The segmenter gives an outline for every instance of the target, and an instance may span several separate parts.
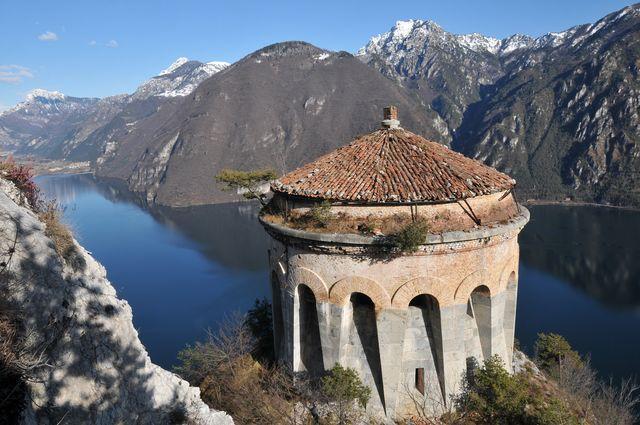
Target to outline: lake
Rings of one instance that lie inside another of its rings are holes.
[[[117,182],[105,182],[88,175],[38,176],[37,181],[47,197],[56,199],[64,208],[64,216],[79,240],[107,269],[109,278],[121,297],[128,301],[133,309],[135,325],[154,362],[166,368],[176,364],[176,355],[185,345],[206,337],[207,328],[213,329],[231,313],[248,311],[256,298],[269,297],[266,243],[266,235],[257,221],[257,208],[246,203],[228,204],[175,209],[163,207],[145,208],[138,199]],[[640,377],[637,357],[640,350],[640,212],[594,207],[531,206],[531,221],[520,235],[521,254],[516,336],[525,351],[530,353],[538,331],[562,333],[580,353],[589,353],[595,368],[604,376],[622,377],[632,375]]]

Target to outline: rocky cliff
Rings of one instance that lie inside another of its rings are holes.
[[[624,205],[640,205],[640,123],[638,113],[640,89],[640,3],[610,14],[594,23],[581,25],[535,38],[518,34],[499,40],[477,34],[457,35],[447,32],[433,22],[416,20],[399,22],[389,31],[374,37],[358,54],[359,58],[386,76],[415,92],[444,118],[453,136],[453,148],[508,173],[517,179],[520,193],[534,198],[561,199],[567,196]]]
[[[20,194],[12,184],[0,178],[0,315],[4,323],[11,323],[14,331],[0,335],[0,346],[19,356],[14,360],[19,366],[21,383],[25,396],[21,422],[25,424],[47,424],[70,423],[115,424],[134,423],[145,424],[194,423],[211,425],[234,423],[225,413],[211,410],[200,398],[198,389],[189,386],[186,381],[152,363],[132,323],[132,311],[127,302],[119,298],[106,276],[105,269],[74,241],[72,245],[74,262],[69,261],[58,255],[54,241],[47,236],[47,227],[31,209],[25,206]]]
[[[191,95],[184,98],[181,104],[165,104],[154,113],[147,116],[117,135],[97,160],[96,171],[98,175],[126,180],[132,190],[145,194],[149,202],[177,206],[222,202],[237,198],[229,193],[223,193],[215,183],[215,175],[223,168],[255,169],[269,167],[282,174],[349,142],[354,137],[379,127],[384,106],[395,103],[402,112],[402,123],[408,128],[433,139],[447,143],[450,139],[446,124],[429,106],[422,103],[406,89],[394,83],[346,52],[331,52],[303,42],[286,42],[268,46],[249,55],[201,83]]]

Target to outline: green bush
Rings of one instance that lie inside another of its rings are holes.
[[[456,406],[463,416],[473,418],[473,423],[498,425],[513,425],[517,424],[530,425],[546,425],[575,424],[579,423],[563,401],[550,395],[546,397],[535,388],[529,376],[525,374],[510,375],[499,357],[493,356],[485,361],[482,367],[478,368],[466,377],[461,395],[456,399]]]
[[[322,389],[327,398],[340,404],[345,403],[350,403],[357,400],[362,407],[366,407],[371,395],[371,389],[363,384],[357,372],[351,368],[344,368],[337,362],[328,375],[322,378]]]
[[[277,178],[277,173],[273,170],[269,169],[249,171],[243,171],[231,169],[222,169],[216,176],[216,181],[222,185],[221,189],[227,191],[236,191],[242,194],[245,199],[256,199],[261,203],[263,207],[266,205],[267,195],[261,191],[260,187],[264,184],[269,182]]]
[[[316,204],[308,211],[307,216],[313,223],[320,227],[326,227],[334,216],[331,210],[331,203],[325,199],[322,203]]]
[[[416,252],[421,244],[424,244],[428,231],[428,225],[425,220],[419,220],[413,221],[407,224],[396,233],[392,235],[394,245],[402,252]]]
[[[253,307],[248,311],[244,321],[244,326],[246,326],[255,340],[255,346],[252,353],[255,358],[259,361],[269,363],[274,360],[274,342],[272,314],[272,305],[265,299],[260,300],[256,299]]]
[[[549,334],[539,333],[538,338],[535,344],[536,361],[545,372],[549,372],[553,370],[561,364],[569,362],[573,365],[579,367],[584,364],[578,352],[574,350],[565,338],[560,335],[552,333]]]

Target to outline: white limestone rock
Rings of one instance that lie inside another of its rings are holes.
[[[207,425],[232,424],[232,419],[225,413],[212,410],[201,400],[199,391],[174,374],[152,363],[132,323],[132,310],[128,303],[118,297],[114,288],[106,278],[106,270],[76,242],[76,249],[80,264],[77,271],[63,262],[54,249],[53,242],[44,234],[45,226],[31,210],[16,203],[20,199],[12,184],[0,178],[0,263],[7,263],[6,269],[0,276],[0,296],[19,309],[26,329],[33,331],[28,345],[33,352],[42,352],[45,365],[36,369],[28,386],[29,395],[22,424],[88,423],[97,424],[156,424],[175,423],[180,416],[191,423]],[[15,240],[15,252],[9,254]]]

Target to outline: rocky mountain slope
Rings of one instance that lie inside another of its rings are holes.
[[[29,154],[49,158],[62,158],[68,155],[72,147],[80,143],[94,131],[110,120],[120,109],[126,101],[126,96],[113,96],[102,99],[70,97],[58,92],[53,92],[40,89],[35,89],[27,95],[25,101],[0,114],[0,148],[4,151],[11,151],[21,154]]]
[[[569,197],[592,201],[640,205],[640,173],[638,136],[640,5],[632,5],[595,22],[535,38],[519,34],[500,40],[479,34],[453,35],[429,20],[399,21],[390,31],[374,37],[356,54],[328,52],[300,42],[282,43],[255,52],[228,68],[222,63],[200,63],[182,58],[143,85],[132,95],[96,100],[36,96],[0,116],[0,148],[50,157],[92,162],[99,175],[124,179],[133,190],[143,193],[148,201],[180,206],[229,200],[210,182],[216,171],[223,167],[248,168],[271,166],[283,173],[377,126],[380,108],[385,103],[397,103],[403,125],[515,176],[519,192],[526,197],[557,199]]]
[[[55,238],[50,239],[47,225],[27,206],[14,185],[0,178],[0,307],[2,361],[11,360],[11,369],[21,369],[24,376],[16,390],[25,394],[20,424],[88,423],[99,424],[132,423],[148,424],[189,423],[208,425],[233,424],[232,419],[223,412],[212,411],[199,397],[199,389],[191,387],[186,381],[152,363],[132,323],[132,311],[127,302],[119,298],[106,276],[105,269],[73,240],[73,262],[57,253]],[[2,423],[16,423],[5,403],[0,410],[0,421],[10,420]],[[7,355],[8,351],[17,354],[16,359]],[[5,376],[4,362],[0,375]]]
[[[112,96],[102,99],[80,98],[67,96],[61,93],[37,89],[28,94],[25,101],[0,114],[0,149],[17,153],[53,159],[70,159],[93,160],[108,141],[109,132],[115,127],[131,124],[131,119],[151,113],[165,103],[169,103],[188,95],[204,80],[229,65],[224,62],[203,63],[180,57],[178,60],[154,77],[141,84],[133,94]]]
[[[96,170],[99,175],[127,180],[131,189],[144,193],[149,201],[172,205],[202,204],[234,199],[233,195],[221,192],[213,179],[222,168],[249,168],[272,167],[282,174],[345,143],[358,134],[371,131],[379,126],[383,106],[396,103],[402,112],[403,125],[437,140],[447,142],[450,138],[445,124],[433,110],[422,104],[404,88],[387,79],[348,53],[327,51],[303,42],[287,42],[270,46],[253,53],[205,81],[181,104],[163,108],[141,120],[126,133],[120,134],[98,160]]]
[[[531,47],[513,62],[512,67],[479,103],[470,106],[453,144],[457,149],[511,173],[528,196],[547,198],[567,196],[612,203],[640,205],[640,4],[610,15],[593,24],[576,27],[561,35],[553,47]]]
[[[633,5],[607,16],[593,24],[581,25],[559,33],[551,33],[535,39],[520,34],[498,40],[476,34],[456,35],[448,33],[432,22],[416,21],[398,22],[391,31],[375,37],[358,53],[358,57],[391,79],[416,92],[446,119],[454,139],[454,148],[511,174],[518,180],[520,190],[527,196],[546,198],[577,197],[582,199],[640,205],[640,157],[638,120],[640,49],[640,5]]]

